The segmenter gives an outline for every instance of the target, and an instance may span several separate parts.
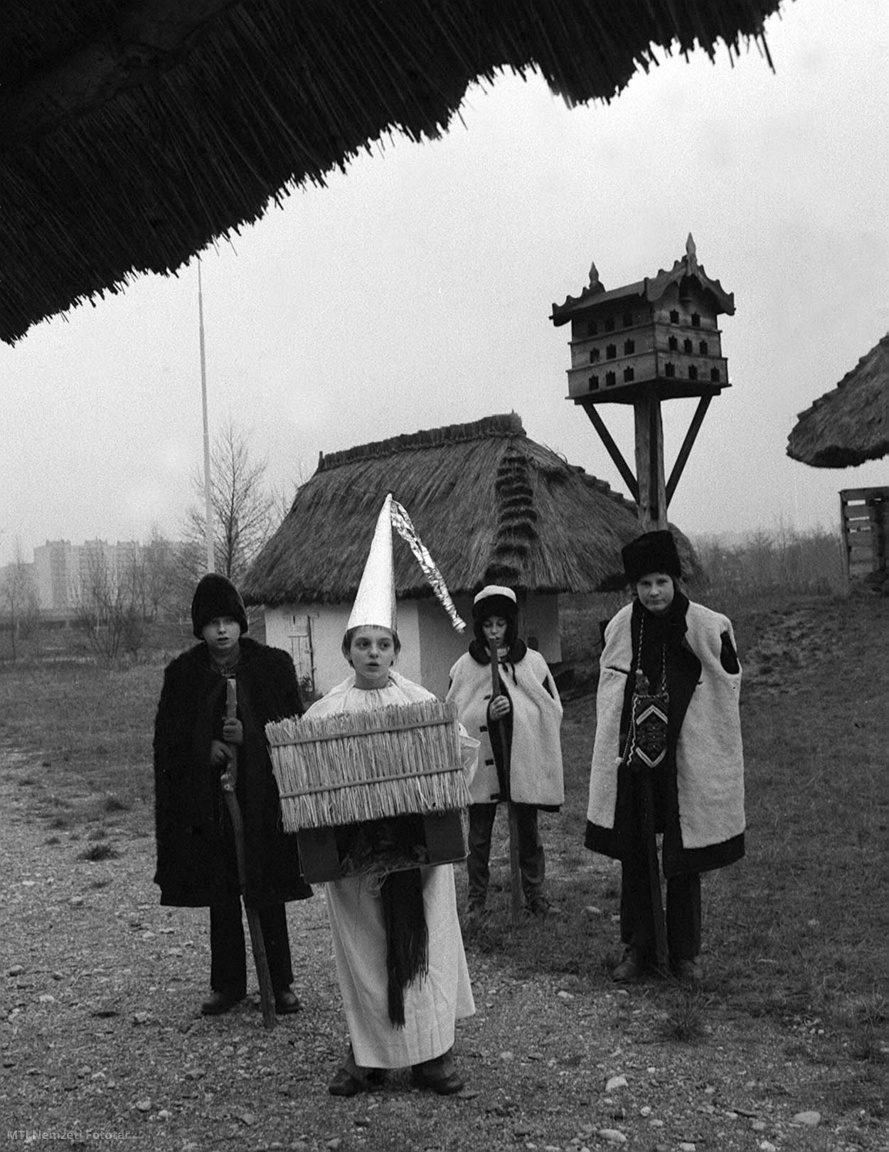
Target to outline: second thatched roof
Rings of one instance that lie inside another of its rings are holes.
[[[590,592],[621,570],[620,548],[640,532],[634,505],[595,478],[529,438],[515,413],[398,437],[322,457],[315,475],[299,490],[287,518],[250,568],[243,590],[248,603],[272,606],[290,602],[335,603],[351,601],[357,590],[379,510],[387,491],[404,505],[453,594],[474,592],[486,582],[501,582],[531,593]],[[395,538],[395,590],[400,598],[427,597],[431,591],[407,546]]]
[[[886,334],[836,386],[798,416],[798,421],[788,437],[787,454],[792,458],[815,467],[841,468],[859,465],[867,461],[881,458],[889,454],[889,334]]]

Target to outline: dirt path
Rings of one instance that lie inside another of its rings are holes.
[[[409,1089],[402,1075],[382,1094],[335,1102],[324,1090],[345,1045],[322,896],[290,907],[291,943],[303,1011],[264,1031],[255,996],[224,1018],[204,1019],[196,1011],[207,986],[209,945],[206,912],[160,908],[152,881],[153,840],[108,817],[102,839],[117,855],[92,862],[79,857],[97,843],[35,815],[40,775],[28,758],[9,750],[0,754],[0,925],[4,997],[0,1019],[0,1149],[32,1145],[107,1152],[110,1147],[169,1152],[353,1149],[392,1152],[486,1149],[573,1150],[622,1147],[650,1152],[797,1152],[871,1152],[889,1145],[857,1112],[832,1114],[820,1104],[847,1069],[835,1060],[794,1062],[785,1056],[786,1037],[772,1021],[739,1015],[716,1003],[706,1005],[706,1040],[694,1046],[663,1039],[664,1001],[643,990],[619,991],[606,980],[513,971],[502,954],[467,948],[479,1013],[460,1027],[457,1053],[468,1091],[449,1101]],[[579,909],[556,926],[529,925],[528,932],[593,931]],[[812,1127],[795,1117],[804,1112],[824,1113]]]

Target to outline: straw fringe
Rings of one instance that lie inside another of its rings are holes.
[[[299,4],[281,0],[179,0],[5,0],[0,6],[0,243],[4,275],[0,306],[0,339],[13,343],[40,319],[122,288],[146,270],[173,274],[208,243],[254,221],[296,187],[319,186],[361,152],[397,132],[417,141],[438,136],[457,114],[469,83],[492,84],[504,69],[523,75],[535,68],[569,104],[614,97],[637,71],[651,69],[661,52],[691,52],[696,44],[712,57],[721,41],[732,57],[752,38],[767,53],[762,25],[781,0],[547,0],[388,0]]]
[[[288,832],[347,824],[405,814],[426,814],[462,808],[469,804],[469,795],[462,769],[458,728],[454,705],[434,700],[363,712],[337,714],[317,720],[286,719],[266,725],[274,774],[279,787],[283,827]]]

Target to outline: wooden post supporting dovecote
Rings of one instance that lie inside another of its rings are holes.
[[[734,313],[734,299],[698,265],[693,237],[689,234],[685,255],[668,271],[616,289],[606,291],[593,264],[589,283],[576,298],[569,296],[562,305],[553,304],[551,319],[556,326],[571,323],[571,366],[568,370],[569,399],[584,409],[636,502],[642,531],[666,527],[668,508],[712,398],[729,386],[727,361],[722,355],[718,315]],[[698,396],[699,402],[670,473],[666,478],[661,405],[665,399]],[[631,404],[635,419],[635,470],[628,465],[597,409],[605,403]]]

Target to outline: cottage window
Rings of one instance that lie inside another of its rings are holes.
[[[625,341],[623,349],[625,355],[629,355],[634,353],[635,349],[635,344],[633,340],[629,339]]]

